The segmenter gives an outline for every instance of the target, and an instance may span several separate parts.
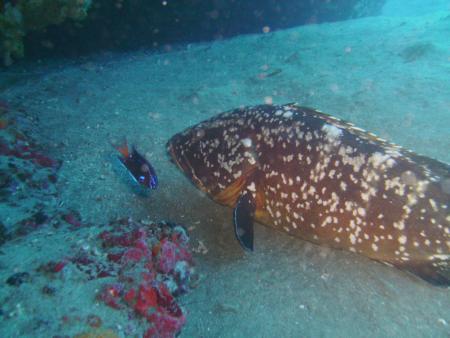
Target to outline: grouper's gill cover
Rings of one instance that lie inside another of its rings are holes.
[[[243,116],[226,113],[220,115],[213,119],[203,122],[176,135],[169,141],[168,147],[173,159],[200,189],[215,197],[234,184],[234,188],[231,199],[221,200],[225,204],[233,206],[243,182],[242,178],[247,176],[257,168],[257,151],[259,146],[254,144],[250,135],[254,135],[254,129],[249,123],[248,112],[242,110],[238,112]]]
[[[419,155],[387,142],[353,125],[311,109],[290,104],[281,106],[265,105],[234,110],[194,126],[175,136],[168,143],[169,152],[180,167],[198,186],[217,201],[234,207],[240,195],[248,188],[257,201],[255,219],[260,222],[321,245],[353,251],[412,272],[432,283],[450,285],[450,168],[447,164]]]

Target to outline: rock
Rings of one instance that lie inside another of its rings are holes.
[[[27,272],[19,272],[10,276],[5,282],[11,286],[15,286],[17,287],[19,286],[23,283],[28,282],[31,280],[31,277],[29,273]]]

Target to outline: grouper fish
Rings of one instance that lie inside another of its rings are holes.
[[[433,284],[444,286],[450,286],[450,165],[420,155],[388,142],[347,122],[315,110],[294,104],[280,105],[262,105],[232,110],[195,125],[172,137],[166,145],[173,160],[195,185],[217,202],[233,208],[234,231],[241,245],[248,250],[253,250],[253,222],[258,222],[319,245],[352,251],[412,273]]]

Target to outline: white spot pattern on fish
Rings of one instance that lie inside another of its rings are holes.
[[[312,242],[332,247],[350,250],[413,272],[433,282],[444,283],[450,280],[449,192],[442,188],[450,178],[449,166],[438,161],[413,153],[339,119],[311,109],[291,104],[282,106],[265,105],[234,110],[198,124],[173,137],[168,144],[173,159],[200,188],[216,199],[226,189],[238,180],[251,179],[244,185],[236,186],[231,198],[220,202],[234,207],[240,190],[248,186],[262,201],[258,211],[268,214],[260,221]]]

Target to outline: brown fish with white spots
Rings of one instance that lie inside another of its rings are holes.
[[[295,104],[281,105],[264,105],[233,110],[198,124],[174,136],[168,143],[168,149],[173,159],[197,187],[209,195],[217,202],[234,208],[235,235],[245,249],[253,250],[253,220],[320,245],[352,251],[411,272],[435,285],[450,285],[450,165],[413,153],[339,119]]]

